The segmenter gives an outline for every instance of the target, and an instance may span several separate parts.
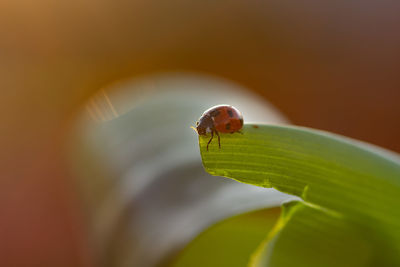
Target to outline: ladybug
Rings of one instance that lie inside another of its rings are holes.
[[[207,144],[207,150],[208,152],[208,147],[214,137],[214,133],[218,136],[218,140],[219,148],[221,148],[220,141],[220,137],[219,132],[224,133],[230,133],[239,132],[243,126],[243,117],[239,110],[232,106],[228,105],[217,105],[205,111],[196,124],[196,130],[199,135],[206,135],[211,132],[211,137]]]

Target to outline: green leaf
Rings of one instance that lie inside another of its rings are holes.
[[[218,150],[218,144],[214,141],[207,152],[206,145],[209,138],[199,136],[200,149],[204,167],[210,174],[232,178],[238,181],[264,187],[273,187],[283,192],[295,195],[301,198],[311,207],[322,211],[330,216],[338,216],[351,225],[350,229],[363,229],[371,242],[378,244],[375,257],[386,258],[390,262],[400,262],[400,160],[398,156],[379,148],[347,138],[320,131],[298,127],[294,127],[259,125],[245,125],[241,134],[221,134],[221,141],[222,148]],[[342,244],[347,244],[345,239]]]
[[[280,221],[277,225],[275,235],[271,235],[271,239],[256,256],[253,262],[253,266],[297,266],[295,267],[322,266],[326,267],[347,266],[351,267],[358,266],[383,266],[382,261],[375,265],[371,265],[374,261],[374,243],[369,241],[367,236],[364,236],[362,231],[341,217],[334,216],[323,211],[307,205],[303,202],[294,201],[285,204],[283,214]]]
[[[280,213],[280,207],[254,211],[232,217],[224,220],[212,226],[198,236],[180,253],[172,266],[177,267],[205,267],[241,267],[246,266],[250,258],[251,253],[255,250],[277,221]]]

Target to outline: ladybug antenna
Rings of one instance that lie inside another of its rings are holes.
[[[198,133],[196,128],[194,126],[190,126],[190,128],[191,128],[197,133]]]

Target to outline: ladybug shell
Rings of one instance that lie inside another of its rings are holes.
[[[215,130],[222,133],[233,133],[238,131],[242,128],[243,124],[243,117],[239,110],[238,110],[232,106],[228,105],[220,105],[211,108],[204,113],[204,115],[208,115],[212,118],[214,125]]]

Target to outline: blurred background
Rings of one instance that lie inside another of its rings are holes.
[[[218,103],[232,101],[251,120],[270,123],[291,123],[330,131],[366,141],[399,152],[400,119],[400,52],[400,3],[388,0],[378,1],[242,1],[130,1],[6,1],[0,2],[0,171],[0,237],[0,260],[2,266],[133,266],[150,266],[164,261],[212,223],[247,210],[276,205],[288,197],[273,191],[262,192],[205,175],[199,160],[195,135],[189,128],[206,108]],[[171,227],[164,231],[153,231],[161,226],[148,223],[169,220]],[[185,222],[186,235],[173,234],[177,222]],[[147,249],[153,247],[155,256],[146,257]],[[181,185],[169,190],[167,185]],[[233,197],[242,192],[242,199]],[[154,218],[161,210],[166,213]],[[167,237],[156,233],[171,233]],[[219,200],[222,191],[228,192]],[[195,206],[192,213],[185,212]]]

